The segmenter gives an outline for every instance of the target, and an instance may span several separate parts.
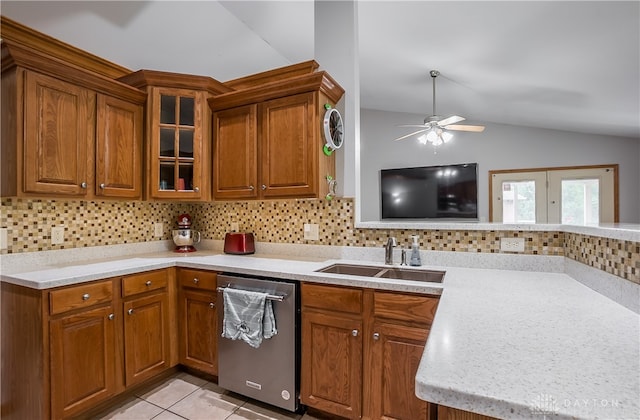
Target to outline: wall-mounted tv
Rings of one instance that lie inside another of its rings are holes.
[[[477,163],[447,165],[392,169],[382,169],[380,177],[381,195],[382,219],[400,218],[421,219],[477,219]]]

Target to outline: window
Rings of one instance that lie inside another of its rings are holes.
[[[490,220],[498,222],[518,224],[525,223],[557,223],[581,225],[617,221],[617,165],[604,166],[561,168],[546,168],[542,170],[528,170],[490,171]]]

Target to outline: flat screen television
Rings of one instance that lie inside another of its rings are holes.
[[[392,169],[382,169],[380,176],[382,219],[402,218],[413,219],[477,219],[477,163],[447,165]]]

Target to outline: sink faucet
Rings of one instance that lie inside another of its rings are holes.
[[[392,265],[393,263],[393,247],[397,247],[397,242],[395,237],[389,237],[385,246],[385,264]]]

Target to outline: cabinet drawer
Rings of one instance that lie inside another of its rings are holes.
[[[178,271],[178,280],[181,287],[188,287],[196,289],[209,290],[213,291],[216,290],[217,284],[217,273],[215,272],[180,268]]]
[[[343,312],[361,314],[362,310],[363,292],[359,289],[320,285],[303,283],[301,287],[302,307],[311,307],[326,310],[331,310]]]
[[[100,303],[106,303],[112,301],[112,281],[108,280],[89,284],[84,284],[67,288],[50,292],[49,296],[50,300],[50,314],[53,315],[65,312],[70,310],[87,307]]]
[[[432,322],[435,315],[439,299],[435,297],[385,292],[376,291],[374,295],[374,315],[378,317],[429,324]]]
[[[161,270],[157,271],[153,271],[127,276],[122,279],[122,295],[125,297],[153,290],[161,289],[167,287],[167,270]]]

